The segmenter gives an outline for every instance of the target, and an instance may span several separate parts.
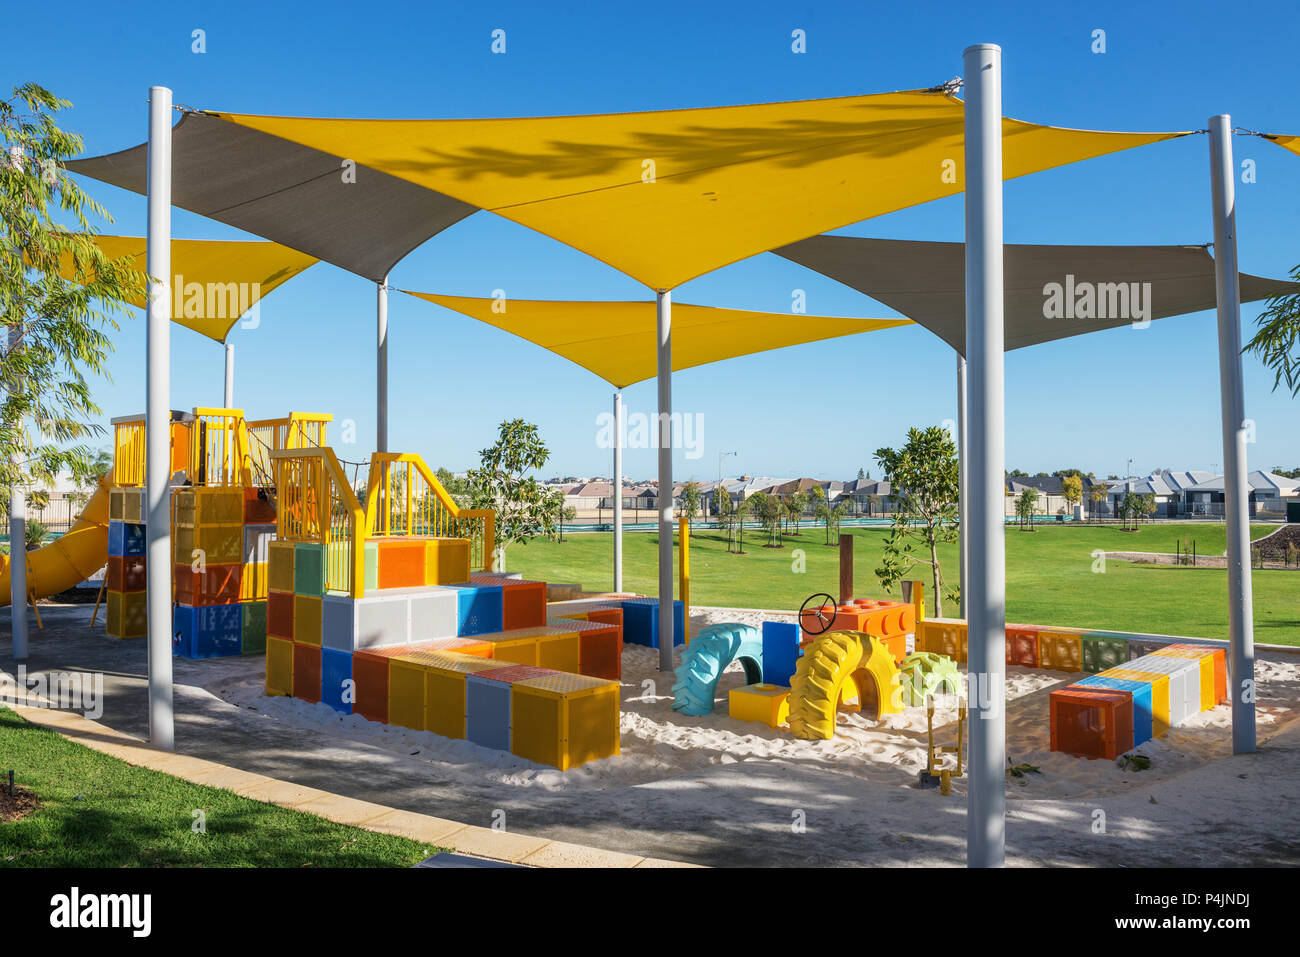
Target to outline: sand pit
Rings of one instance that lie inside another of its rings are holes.
[[[265,697],[257,675],[234,676],[207,688],[246,714],[320,733],[323,747],[342,740],[383,749],[422,769],[422,774],[502,805],[561,807],[595,798],[654,809],[654,817],[696,822],[724,815],[753,838],[783,838],[800,815],[820,833],[861,826],[864,807],[871,807],[871,830],[889,835],[865,859],[885,863],[961,863],[963,851],[965,780],[955,779],[950,797],[916,787],[918,772],[925,766],[926,714],[921,706],[875,721],[854,713],[841,713],[833,740],[798,741],[785,730],[731,720],[726,713],[727,692],[746,683],[741,667],[734,663],[719,680],[715,713],[693,718],[671,711],[671,678],[657,672],[657,651],[630,645],[624,653],[620,755],[566,773],[466,742],[380,724],[294,699]],[[1204,807],[1230,807],[1245,795],[1259,796],[1265,781],[1214,771],[1231,760],[1230,707],[1222,705],[1138,749],[1153,761],[1149,771],[1123,770],[1111,761],[1081,759],[1049,751],[1048,694],[1079,675],[1012,667],[1007,673],[1007,753],[1013,763],[1035,765],[1040,773],[1009,779],[1008,840],[1012,858],[1017,827],[1028,842],[1023,863],[1086,863],[1099,852],[1090,827],[1097,807],[1111,808],[1110,832],[1158,847],[1162,832],[1145,805],[1161,805],[1157,819],[1179,811],[1156,791],[1182,793]],[[1259,689],[1258,725],[1261,750],[1300,713],[1300,657],[1261,652],[1257,670]],[[693,631],[720,620],[757,624],[770,614],[701,607],[692,614]],[[937,734],[945,744],[953,737],[954,708],[936,713]],[[1176,860],[1200,864],[1193,847]],[[1257,822],[1263,842],[1272,823]]]

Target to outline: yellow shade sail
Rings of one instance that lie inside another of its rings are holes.
[[[263,241],[173,240],[171,248],[172,275],[169,280],[173,296],[173,321],[220,343],[244,313],[274,289],[316,263],[317,259],[276,243]],[[146,239],[141,237],[95,235],[91,237],[109,259],[132,259],[131,267],[142,274],[146,273]],[[65,278],[74,279],[71,257],[65,257],[61,272]],[[145,290],[127,301],[142,309],[146,306]]]
[[[668,289],[727,264],[815,234],[963,191],[963,102],[947,93],[915,91],[780,103],[637,113],[530,118],[451,120],[364,120],[211,113],[221,119],[351,160],[493,212],[573,246],[655,289]],[[1009,178],[1185,134],[1097,132],[1057,128],[1005,119],[1004,173]]]
[[[655,376],[657,371],[657,308],[654,302],[638,302],[506,300],[454,296],[404,291],[409,295],[452,310],[528,340],[587,369],[619,389]],[[673,371],[804,343],[913,324],[909,319],[846,318],[758,312],[701,306],[677,302],[671,305]]]
[[[1285,149],[1300,156],[1300,136],[1290,135],[1269,135],[1264,137]]]

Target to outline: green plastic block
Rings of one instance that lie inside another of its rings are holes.
[[[261,654],[266,651],[267,603],[263,601],[243,603],[241,629],[241,654]]]
[[[324,594],[325,578],[325,567],[323,546],[317,543],[298,542],[295,547],[294,570],[295,593],[304,596],[320,597]]]
[[[1086,634],[1081,638],[1082,664],[1085,672],[1094,674],[1112,668],[1122,666],[1128,659],[1128,639],[1111,633],[1096,632]]]

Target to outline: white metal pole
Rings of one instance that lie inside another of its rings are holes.
[[[661,289],[657,294],[657,326],[658,340],[657,363],[658,419],[658,537],[658,612],[659,670],[667,672],[674,669],[673,644],[673,535],[671,395],[671,292]]]
[[[168,492],[170,479],[170,369],[169,365],[171,297],[172,91],[156,85],[150,89],[147,202],[147,272],[151,280],[147,307],[146,452],[148,643],[150,740],[154,747],[174,750],[174,727],[172,673],[172,570]]]
[[[613,452],[613,515],[614,533],[613,556],[613,587],[615,592],[623,592],[623,512],[622,487],[623,417],[622,392],[615,392],[613,397],[615,438]]]
[[[997,867],[1004,863],[1005,789],[1005,555],[1003,501],[1005,447],[1004,422],[1003,235],[1001,109],[1001,49],[995,44],[978,44],[964,51],[966,191],[965,195],[968,398],[971,437],[969,489],[970,579],[964,588],[968,618],[968,671],[971,721],[968,802],[967,862],[970,867]]]
[[[26,585],[27,581],[27,566],[25,532],[25,489],[18,483],[9,488],[10,595],[12,654],[16,661],[25,661],[29,653]],[[18,322],[9,327],[8,350],[12,352],[21,347],[22,327]],[[19,468],[23,467],[22,452],[15,452],[12,463]],[[17,436],[22,434],[22,420],[15,422]],[[20,387],[16,382],[10,388],[11,393],[17,392]]]
[[[959,482],[959,617],[966,618],[966,590],[969,579],[969,538],[968,487],[969,463],[967,435],[966,383],[966,358],[957,353],[957,431]]]
[[[388,284],[387,275],[384,280],[377,284],[377,426],[376,449],[380,452],[388,452]]]
[[[224,399],[224,408],[234,408],[234,345],[227,340],[224,345],[225,360]]]
[[[1235,217],[1235,173],[1230,115],[1222,114],[1209,119],[1210,154],[1223,443],[1230,633],[1228,663],[1231,695],[1233,750],[1237,755],[1256,751],[1252,582],[1250,561],[1249,492],[1246,443],[1247,437],[1241,352],[1240,298]]]

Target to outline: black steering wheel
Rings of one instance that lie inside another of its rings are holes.
[[[800,607],[799,621],[801,629],[806,633],[812,635],[822,634],[830,628],[836,617],[837,600],[828,593],[820,593],[809,596]],[[808,619],[805,613],[814,602],[816,624],[821,626],[814,629],[805,623]]]

